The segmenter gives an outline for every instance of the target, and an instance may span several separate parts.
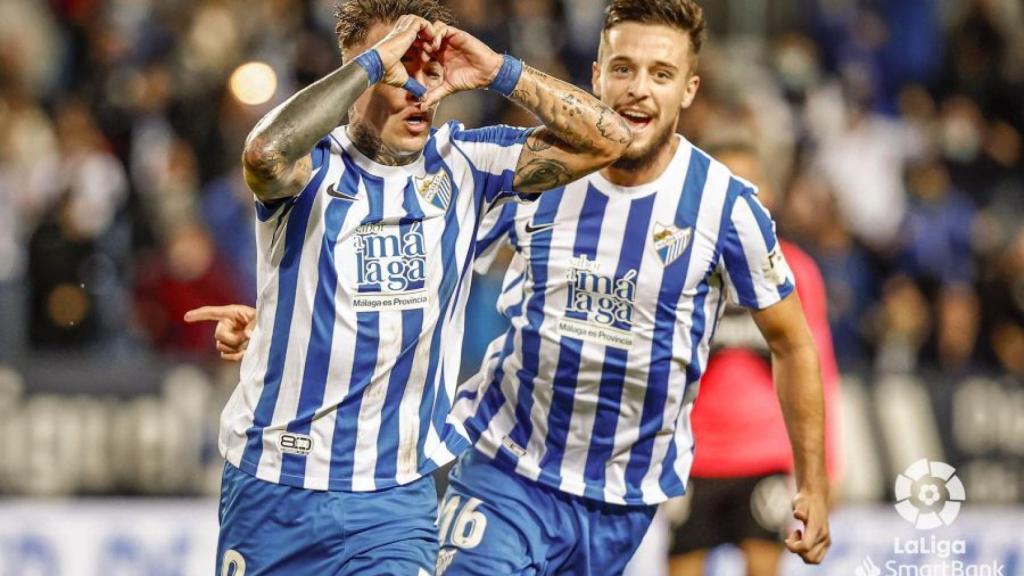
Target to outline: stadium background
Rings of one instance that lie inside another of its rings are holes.
[[[208,574],[216,535],[215,496],[222,462],[215,443],[218,412],[237,379],[237,367],[217,360],[209,326],[185,326],[181,314],[196,305],[254,301],[253,209],[237,165],[242,142],[255,121],[277,102],[337,66],[331,0],[1,0],[0,5],[0,497],[0,574]],[[712,36],[702,60],[703,88],[679,129],[693,141],[728,132],[754,138],[768,164],[773,185],[784,197],[775,213],[781,235],[798,243],[816,259],[826,279],[837,358],[844,376],[842,422],[845,470],[831,558],[817,573],[852,574],[867,554],[880,565],[893,554],[892,537],[915,534],[891,507],[894,479],[910,462],[926,457],[954,464],[968,492],[962,516],[945,534],[966,538],[974,561],[1000,560],[1013,575],[1024,550],[1024,9],[1019,0],[717,0],[704,3]],[[497,49],[514,53],[533,65],[587,87],[602,17],[600,0],[452,0],[461,24]],[[489,338],[502,329],[492,303],[501,275],[494,273],[475,283],[464,373],[473,371]],[[441,120],[454,113],[469,126],[498,122],[529,125],[531,118],[491,93],[460,94],[441,106]],[[734,553],[716,554],[710,570],[717,574],[740,574]],[[806,572],[792,561],[786,572]]]

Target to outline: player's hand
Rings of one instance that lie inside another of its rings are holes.
[[[189,323],[212,321],[217,322],[214,336],[217,349],[223,359],[236,362],[241,360],[249,342],[251,335],[256,323],[256,312],[253,308],[242,305],[228,305],[226,306],[207,306],[188,311],[184,316],[184,320]]]
[[[437,58],[444,68],[444,83],[430,90],[424,98],[421,105],[425,108],[432,106],[445,97],[458,92],[488,87],[497,75],[503,62],[503,58],[484,43],[470,34],[453,26],[438,21],[433,23],[435,35],[432,43],[426,47],[427,52]]]
[[[818,564],[822,562],[831,543],[828,520],[828,504],[826,494],[814,494],[800,491],[793,501],[794,518],[803,523],[803,528],[795,530],[784,542],[789,551],[798,555],[808,564]]]
[[[429,46],[437,45],[436,38],[435,25],[421,17],[407,14],[400,17],[395,23],[391,31],[373,47],[377,50],[385,71],[382,82],[389,85],[402,88],[409,79],[409,75],[403,63],[403,59],[410,57],[420,58]]]

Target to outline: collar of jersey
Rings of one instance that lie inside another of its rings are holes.
[[[356,147],[348,136],[346,126],[338,126],[331,134],[336,143],[352,157],[358,167],[372,175],[381,177],[394,176],[409,176],[422,175],[424,171],[424,156],[421,152],[415,161],[406,165],[396,166],[383,165],[369,158]]]
[[[679,143],[676,152],[666,169],[654,181],[634,186],[623,186],[615,184],[607,180],[600,171],[594,172],[590,177],[595,188],[599,191],[609,196],[621,196],[631,198],[639,198],[655,192],[661,189],[674,178],[686,172],[684,163],[688,155],[687,151],[693,148],[687,139],[676,133]]]

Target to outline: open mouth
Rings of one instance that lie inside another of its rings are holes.
[[[405,125],[413,132],[420,132],[427,129],[430,125],[430,119],[428,115],[424,113],[415,113],[406,117],[404,121]]]
[[[642,130],[652,123],[653,120],[653,116],[644,112],[633,110],[624,110],[618,112],[628,123],[633,130],[636,131]]]

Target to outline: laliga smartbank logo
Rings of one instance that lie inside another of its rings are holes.
[[[952,524],[958,516],[965,497],[964,486],[955,473],[955,469],[946,463],[921,459],[910,465],[904,472],[898,476],[895,485],[896,509],[900,516],[921,530],[929,530]]]
[[[957,518],[966,499],[965,489],[954,468],[946,463],[923,459],[915,462],[897,477],[895,486],[896,510],[901,517],[921,531],[928,531],[951,525]],[[894,538],[893,557],[879,566],[868,556],[855,571],[855,576],[985,576],[1005,576],[1006,566],[997,562],[982,564],[966,562],[961,558],[967,554],[967,542],[962,539],[942,538],[933,533],[926,537],[903,539],[899,537]]]

